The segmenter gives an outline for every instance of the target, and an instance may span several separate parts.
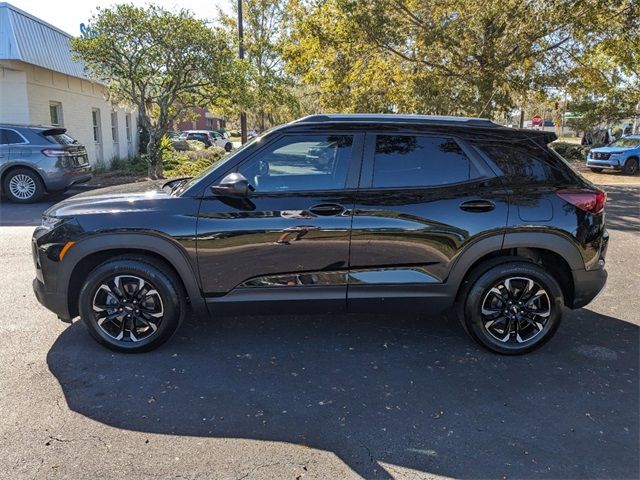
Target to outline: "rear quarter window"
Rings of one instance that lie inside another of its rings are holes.
[[[546,147],[541,147],[531,143],[525,143],[487,143],[473,145],[476,149],[492,167],[498,175],[504,176],[509,178],[510,183],[523,184],[555,184],[574,183],[576,175],[566,162],[556,156]]]

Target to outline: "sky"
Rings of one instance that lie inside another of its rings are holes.
[[[122,3],[132,3],[138,7],[150,3],[149,0],[108,0],[104,1],[90,0],[3,0],[22,10],[27,12],[74,36],[80,36],[80,23],[86,23],[95,11],[97,6],[104,7]],[[168,9],[186,8],[192,11],[197,18],[210,19],[215,17],[219,7],[227,12],[231,12],[231,2],[236,0],[155,0],[151,2]]]

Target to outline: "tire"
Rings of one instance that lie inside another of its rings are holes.
[[[79,297],[79,310],[81,319],[94,339],[105,347],[118,352],[134,353],[149,351],[158,347],[172,336],[184,319],[186,312],[186,297],[180,281],[172,271],[159,262],[143,257],[118,257],[100,265],[90,272],[81,289]]]
[[[638,163],[638,159],[634,157],[627,159],[622,169],[622,173],[626,175],[636,175],[638,172],[639,167]]]
[[[226,152],[230,152],[231,151],[233,147],[232,143],[226,143],[224,148]]]
[[[537,264],[521,261],[500,264],[474,273],[459,298],[463,303],[461,320],[468,334],[482,346],[494,352],[506,355],[517,355],[532,351],[542,346],[553,336],[560,324],[564,302],[561,288],[553,276]],[[522,297],[521,305],[517,304]]]
[[[44,194],[45,190],[42,180],[37,173],[27,168],[17,168],[7,173],[3,182],[3,191],[8,198],[13,202],[18,203],[34,203],[41,199]]]
[[[595,173],[601,173],[603,170],[603,168],[590,168],[591,171]]]

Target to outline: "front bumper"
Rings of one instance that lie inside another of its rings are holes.
[[[40,304],[56,314],[62,321],[69,322],[71,321],[70,315],[68,309],[67,301],[66,297],[61,295],[57,292],[47,291],[43,282],[42,282],[37,278],[35,278],[32,284],[35,295]]]
[[[574,310],[585,306],[595,299],[605,286],[608,275],[604,268],[591,270],[581,269],[572,271],[574,287],[574,293],[572,305],[567,305]]]
[[[622,164],[617,161],[619,160],[597,160],[587,159],[586,165],[590,168],[599,168],[611,170],[617,170],[615,171],[621,170]]]

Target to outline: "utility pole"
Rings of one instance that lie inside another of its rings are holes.
[[[243,21],[242,0],[238,0],[238,27],[239,49],[239,57],[241,60],[244,59],[243,31]],[[247,141],[247,128],[246,113],[243,109],[240,113],[241,144],[245,144]]]

